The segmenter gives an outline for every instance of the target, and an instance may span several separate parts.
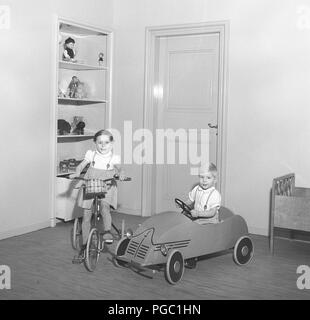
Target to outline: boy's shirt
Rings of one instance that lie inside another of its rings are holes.
[[[219,192],[213,187],[207,189],[203,189],[200,185],[198,185],[192,189],[189,193],[189,197],[190,201],[194,202],[194,209],[200,211],[204,211],[209,210],[215,208],[219,209],[219,208],[221,204],[221,196]],[[217,212],[214,217],[210,218],[201,218],[194,221],[201,224],[208,223],[217,223],[219,222],[218,211],[217,209]]]

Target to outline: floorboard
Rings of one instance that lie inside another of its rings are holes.
[[[186,269],[182,281],[176,285],[172,286],[166,282],[163,272],[150,273],[144,276],[126,268],[116,268],[111,261],[112,255],[108,252],[101,254],[97,268],[93,273],[88,272],[83,265],[76,265],[71,263],[74,253],[70,243],[70,231],[73,223],[58,223],[55,228],[49,228],[0,241],[0,265],[9,265],[12,273],[11,290],[0,290],[0,299],[134,299],[175,299],[179,300],[194,299],[310,299],[310,290],[299,290],[296,285],[297,277],[296,270],[299,265],[310,265],[310,244],[305,242],[276,239],[274,257],[269,254],[267,237],[252,235],[255,247],[254,259],[249,265],[241,267],[236,265],[233,261],[231,252],[220,255],[200,259],[195,270]],[[127,227],[135,227],[144,220],[140,217],[118,214],[114,214],[113,220],[119,227],[123,218]],[[115,243],[109,248],[113,253]]]

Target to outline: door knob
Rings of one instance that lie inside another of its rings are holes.
[[[216,129],[218,129],[218,125],[211,125],[211,123],[208,123],[209,128]]]

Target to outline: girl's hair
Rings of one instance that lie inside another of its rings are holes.
[[[113,136],[110,131],[103,129],[99,131],[94,135],[93,141],[96,142],[98,137],[102,135],[108,136],[111,143],[114,139]]]

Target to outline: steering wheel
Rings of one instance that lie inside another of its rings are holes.
[[[175,203],[183,210],[182,213],[186,216],[192,220],[193,220],[193,218],[190,212],[192,210],[186,203],[181,200],[177,198],[175,198]]]

